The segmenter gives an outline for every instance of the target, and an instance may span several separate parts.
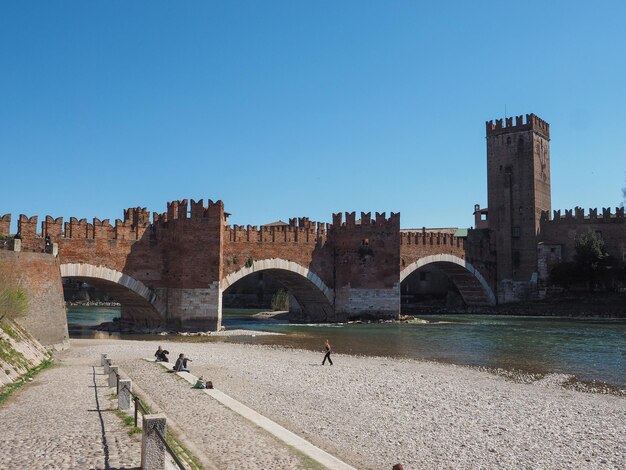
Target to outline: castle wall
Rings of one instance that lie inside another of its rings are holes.
[[[69,339],[65,306],[58,259],[49,254],[28,252],[17,252],[5,250],[0,250],[0,267],[6,275],[26,290],[28,301],[28,308],[25,316],[17,319],[18,323],[44,346],[62,349],[69,346]]]
[[[624,208],[616,208],[613,213],[610,208],[604,208],[601,212],[596,209],[589,209],[587,215],[582,208],[578,207],[572,210],[566,210],[563,214],[559,211],[554,211],[552,219],[548,211],[544,213],[541,222],[539,240],[542,245],[538,251],[539,262],[542,266],[541,277],[547,280],[551,269],[560,262],[573,261],[575,254],[575,243],[576,237],[589,231],[593,232],[601,236],[608,254],[620,261],[626,262],[626,220]]]

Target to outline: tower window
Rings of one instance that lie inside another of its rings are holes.
[[[519,238],[521,235],[521,228],[518,226],[512,228],[512,237],[517,238]]]

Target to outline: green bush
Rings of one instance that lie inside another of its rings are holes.
[[[26,291],[18,284],[12,282],[1,268],[0,265],[0,321],[6,318],[11,319],[24,315],[28,306],[28,301]]]

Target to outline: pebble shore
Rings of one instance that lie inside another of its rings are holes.
[[[230,414],[163,371],[161,366],[140,360],[152,356],[158,344],[168,349],[174,358],[181,351],[192,359],[191,372],[212,381],[217,388],[356,468],[377,470],[391,469],[394,463],[402,462],[405,469],[466,468],[612,468],[624,468],[626,463],[626,398],[579,392],[561,387],[562,379],[556,376],[534,383],[517,383],[500,376],[454,365],[376,357],[361,357],[333,354],[334,366],[321,366],[322,353],[276,347],[213,342],[199,343],[168,343],[165,338],[161,342],[89,340],[72,340],[73,354],[93,358],[107,352],[184,430],[186,436],[220,468],[308,468],[302,460],[275,440]]]

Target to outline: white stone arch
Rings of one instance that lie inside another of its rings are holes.
[[[421,258],[405,267],[400,274],[400,283],[411,274],[418,269],[426,265],[436,263],[451,263],[462,267],[474,276],[478,281],[484,290],[490,304],[495,306],[496,302],[496,298],[491,288],[480,272],[470,263],[463,259],[453,255],[447,254],[439,254],[435,255],[431,255]]]
[[[61,277],[93,278],[108,281],[125,287],[144,299],[155,308],[162,318],[166,318],[166,307],[152,290],[141,282],[128,275],[107,267],[81,263],[66,263],[60,265]]]
[[[267,270],[282,270],[296,273],[307,279],[322,293],[331,304],[333,303],[333,292],[315,273],[304,267],[294,262],[278,258],[270,258],[272,259],[257,260],[253,261],[252,266],[248,267],[244,267],[235,272],[230,274],[223,278],[220,284],[220,289],[222,293],[237,281],[250,274],[255,272]]]

